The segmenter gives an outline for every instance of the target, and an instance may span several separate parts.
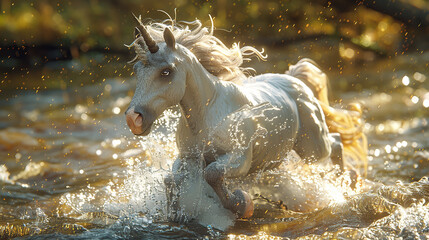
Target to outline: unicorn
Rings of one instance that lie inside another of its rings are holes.
[[[176,135],[176,140],[179,154],[172,167],[172,175],[165,180],[176,185],[181,184],[187,166],[201,164],[204,179],[215,192],[224,208],[229,210],[239,218],[250,218],[255,210],[250,194],[241,189],[229,189],[225,183],[226,178],[232,180],[260,171],[264,171],[278,167],[290,151],[296,152],[303,161],[311,164],[329,159],[343,169],[347,167],[344,160],[344,148],[353,149],[352,153],[361,156],[365,154],[365,141],[361,130],[360,108],[356,105],[351,110],[341,110],[329,106],[327,88],[327,77],[312,60],[302,59],[287,72],[282,74],[271,73],[254,76],[248,76],[251,70],[240,66],[252,56],[265,60],[263,52],[249,46],[240,47],[238,43],[229,48],[213,34],[213,20],[211,29],[202,26],[200,21],[178,23],[173,20],[143,24],[140,17],[136,18],[135,41],[127,47],[134,47],[136,55],[132,61],[137,81],[135,92],[126,114],[126,122],[133,134],[140,136],[148,135],[155,120],[168,108],[178,105],[181,113]]]

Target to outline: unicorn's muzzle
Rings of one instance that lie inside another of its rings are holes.
[[[125,113],[126,117],[126,121],[128,126],[133,134],[138,135],[145,136],[149,134],[151,129],[151,127],[155,119],[153,115],[148,111],[145,110],[141,107],[135,107],[133,106],[128,109]]]

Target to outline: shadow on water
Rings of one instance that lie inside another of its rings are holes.
[[[275,192],[288,182],[300,183],[303,188],[317,190],[319,195],[303,192],[314,203],[321,202],[321,196],[326,195],[327,202],[302,212],[287,210],[275,196],[254,197],[257,209],[251,220],[239,220],[224,232],[209,224],[203,225],[197,223],[177,224],[169,221],[162,178],[168,171],[177,152],[174,142],[174,132],[178,116],[174,108],[158,120],[156,132],[145,138],[135,138],[127,129],[123,114],[130,101],[135,84],[130,75],[129,67],[115,56],[90,57],[77,62],[71,61],[36,72],[19,71],[8,75],[7,84],[2,86],[0,112],[0,238],[20,237],[30,239],[68,239],[189,238],[281,237],[344,238],[377,238],[404,237],[427,238],[429,230],[429,183],[427,179],[429,162],[429,91],[427,66],[418,63],[428,62],[429,54],[418,54],[361,63],[353,62],[345,63],[341,74],[330,66],[338,57],[338,49],[332,49],[332,45],[319,41],[317,45],[305,44],[317,49],[324,57],[316,57],[330,77],[334,98],[343,100],[338,105],[360,100],[365,107],[365,128],[369,141],[369,164],[368,173],[358,192],[343,188],[340,181],[333,180],[316,168],[302,166],[271,173],[279,177],[278,184],[271,184]],[[314,50],[297,45],[284,50],[272,49],[269,61],[252,63],[258,72],[285,72],[289,63],[296,63],[296,55],[311,56]],[[264,175],[257,175],[251,180],[263,182]],[[94,83],[87,86],[88,79]]]

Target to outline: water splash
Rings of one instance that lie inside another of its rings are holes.
[[[8,171],[7,167],[4,165],[0,165],[0,181],[5,182],[10,182],[9,178],[10,174]]]
[[[224,230],[233,225],[235,218],[232,213],[222,207],[218,198],[212,189],[203,178],[201,166],[193,169],[185,179],[177,193],[177,198],[173,199],[181,206],[174,210],[170,208],[167,198],[168,191],[164,182],[165,177],[171,173],[171,166],[178,153],[175,143],[175,133],[178,121],[180,116],[177,111],[171,110],[165,112],[163,116],[157,120],[151,134],[146,138],[139,140],[138,145],[140,155],[129,154],[124,160],[126,167],[125,173],[126,177],[121,181],[117,179],[111,181],[105,186],[101,188],[89,187],[75,194],[69,193],[62,196],[60,200],[62,205],[70,208],[66,216],[84,218],[93,222],[98,218],[89,219],[95,215],[87,213],[100,212],[105,213],[109,216],[117,216],[123,225],[135,219],[137,223],[143,221],[147,224],[167,222],[173,217],[187,223],[195,221],[202,225]],[[107,223],[105,215],[103,222]],[[135,145],[131,141],[129,145]]]

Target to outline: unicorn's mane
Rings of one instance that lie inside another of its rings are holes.
[[[243,61],[250,61],[250,56],[255,56],[260,59],[264,60],[267,58],[263,54],[263,50],[259,51],[253,47],[247,46],[240,48],[239,44],[234,43],[231,48],[226,47],[223,42],[213,35],[213,21],[210,31],[207,27],[203,27],[201,23],[198,19],[191,22],[177,22],[174,20],[168,19],[161,22],[152,21],[144,24],[147,30],[156,42],[160,42],[164,41],[163,32],[166,27],[169,27],[172,31],[177,43],[180,44],[188,49],[194,54],[205,69],[222,80],[239,83],[254,69],[242,67]]]

